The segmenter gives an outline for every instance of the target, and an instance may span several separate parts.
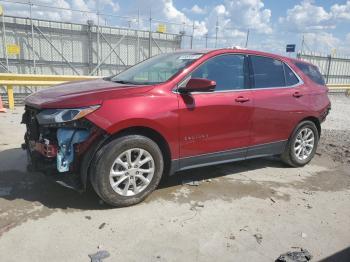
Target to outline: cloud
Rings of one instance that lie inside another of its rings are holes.
[[[278,21],[277,30],[282,34],[289,34],[290,38],[300,38],[304,35],[306,46],[315,51],[323,53],[330,53],[333,49],[337,49],[340,52],[350,54],[350,49],[349,45],[350,41],[346,42],[346,37],[344,37],[343,41],[332,34],[333,30],[344,20],[350,20],[350,1],[348,1],[344,4],[334,4],[327,11],[324,7],[316,5],[314,0],[303,0],[301,3],[294,6],[286,11],[286,15],[284,17],[280,17]]]
[[[37,18],[55,20],[61,20],[70,21],[72,18],[72,12],[69,10],[62,10],[50,8],[43,7],[39,7],[33,4],[32,9],[32,17]],[[30,12],[29,5],[25,4],[13,3],[4,2],[2,3],[5,15],[11,15],[25,17],[30,17]],[[55,7],[63,8],[67,9],[71,8],[69,2],[64,0],[56,0]],[[48,0],[38,0],[34,3],[41,5],[48,6],[52,6],[52,1]]]
[[[191,9],[191,11],[197,14],[205,14],[206,12],[206,10],[199,7],[198,5],[194,5]]]
[[[32,2],[35,4],[32,7],[32,14],[33,18],[54,20],[57,21],[65,21],[82,23],[86,23],[87,20],[92,20],[97,23],[97,15],[91,12],[96,12],[97,9],[95,0],[55,0],[54,5],[52,0],[37,0]],[[4,2],[3,4],[6,15],[11,15],[25,17],[30,17],[29,5],[25,4],[13,3]],[[99,0],[99,4],[101,12],[105,9],[111,10],[114,12],[118,12],[120,9],[118,2],[111,0]],[[100,17],[100,22],[103,23],[104,19]],[[75,10],[85,11],[86,13],[82,12],[74,11]]]
[[[151,0],[147,1],[140,0],[136,1],[136,6],[141,10],[143,10],[143,13],[151,11],[154,18],[158,20],[163,20],[171,22],[167,24],[168,31],[178,33],[183,30],[185,30],[187,34],[192,34],[192,29],[193,25],[195,26],[194,35],[197,36],[201,36],[205,35],[208,31],[205,21],[190,19],[186,14],[175,7],[173,0]],[[172,23],[176,23],[180,25],[170,24]]]
[[[350,1],[347,1],[346,4],[343,5],[335,4],[331,7],[331,13],[333,17],[333,18],[338,19],[343,19],[350,20]]]
[[[266,8],[261,0],[241,0],[237,1],[231,0],[225,0],[223,4],[215,6],[211,14],[211,18],[208,19],[208,24],[213,25],[214,20],[210,22],[218,16],[221,28],[229,27],[238,30],[245,31],[248,29],[254,30],[256,32],[264,34],[268,34],[272,33],[272,29],[270,21],[271,15],[271,10]]]
[[[195,14],[202,15],[207,13],[207,10],[204,8],[199,7],[196,3],[193,7],[192,5],[192,8],[188,9],[189,8],[183,8],[182,10],[187,13],[191,13],[191,12]]]
[[[306,49],[308,49],[312,46],[312,49],[307,51],[314,51],[324,53],[329,53],[334,49],[336,49],[341,46],[342,42],[341,40],[334,36],[330,33],[324,32],[318,32],[316,33],[308,33],[304,34],[304,38],[306,45]]]
[[[285,48],[287,43],[285,39],[280,37],[277,35],[269,35],[268,37],[264,37],[264,38],[258,41],[250,42],[249,44],[249,48],[263,51],[276,53],[285,54]]]
[[[344,5],[336,4],[332,5],[329,11],[326,11],[322,6],[318,6],[314,4],[314,0],[305,0],[298,4],[292,8],[287,10],[286,17],[279,17],[279,22],[283,27],[289,31],[294,32],[310,32],[326,30],[331,29],[335,29],[337,24],[342,20],[350,20],[350,1],[347,1]]]
[[[323,30],[333,28],[336,26],[331,22],[332,15],[323,8],[324,7],[314,5],[312,0],[304,0],[300,4],[296,5],[292,8],[287,10],[287,14],[286,17],[280,17],[279,20],[280,24],[289,31],[296,32],[308,32],[316,30]]]
[[[91,10],[96,11],[98,8],[99,7],[100,10],[105,8],[107,7],[109,11],[110,14],[111,10],[113,12],[118,12],[120,9],[119,3],[112,0],[98,0],[100,1],[92,0],[87,0],[86,5],[90,11]],[[82,0],[72,0],[75,1],[80,1],[85,2]],[[99,5],[100,6],[97,6],[97,1]]]

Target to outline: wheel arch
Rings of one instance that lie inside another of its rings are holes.
[[[289,148],[290,148],[293,137],[305,121],[308,121],[314,123],[316,127],[318,135],[318,140],[321,134],[321,127],[319,119],[316,117],[310,116],[304,118],[299,121],[293,130],[288,140],[288,143],[286,144],[284,152],[281,154],[281,158],[283,162],[292,167],[295,167],[302,166],[308,163],[312,159],[313,155],[312,156],[307,162],[301,163],[295,161],[297,160],[293,160],[293,157],[291,156]],[[316,150],[317,146],[317,142],[313,149],[314,150]]]
[[[164,136],[161,133],[154,129],[149,127],[141,126],[131,126],[133,127],[128,127],[120,130],[109,137],[105,143],[107,143],[113,140],[122,136],[131,135],[142,135],[151,139],[159,146],[163,154],[166,158],[167,159],[171,160],[171,152],[170,147]]]
[[[98,143],[92,153],[93,154],[90,158],[91,160],[88,164],[88,166],[85,172],[81,173],[81,178],[84,190],[86,190],[86,187],[89,180],[92,160],[95,156],[99,150],[101,148],[105,145],[114,140],[120,137],[130,135],[141,135],[146,137],[154,141],[159,147],[163,155],[164,159],[164,174],[169,173],[171,168],[171,152],[170,147],[164,136],[156,130],[149,127],[141,126],[131,126],[133,127],[128,127],[120,130],[115,133],[110,135]]]
[[[321,127],[320,120],[316,117],[312,116],[308,116],[310,117],[307,117],[301,120],[298,124],[299,124],[304,121],[310,121],[314,123],[316,127],[318,132],[318,135],[320,138],[321,134]]]

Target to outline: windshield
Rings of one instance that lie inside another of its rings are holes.
[[[157,84],[165,82],[171,78],[181,70],[202,56],[204,54],[192,52],[176,52],[178,53],[163,54],[153,57],[142,62],[124,71],[117,75],[110,78],[110,81],[128,84]]]

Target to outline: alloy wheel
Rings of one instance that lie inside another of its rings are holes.
[[[306,127],[302,129],[301,129],[296,137],[294,145],[294,153],[297,158],[302,161],[308,158],[311,154],[315,144],[315,135],[312,129]]]
[[[153,158],[151,154],[147,151],[143,149],[139,148],[133,148],[125,151],[118,156],[115,160],[111,168],[109,178],[110,184],[114,191],[120,195],[125,196],[133,196],[137,194],[142,192],[149,184],[152,180],[153,176],[155,172],[155,163]]]

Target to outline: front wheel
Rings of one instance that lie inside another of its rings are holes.
[[[158,185],[163,173],[164,163],[162,153],[157,144],[152,140],[146,137],[139,135],[124,136],[112,141],[100,149],[92,164],[91,183],[97,194],[107,203],[114,206],[127,206],[139,203],[147,197]]]
[[[296,167],[304,166],[306,164],[311,161],[315,154],[317,147],[319,139],[319,134],[317,129],[315,125],[312,121],[303,121],[296,127],[293,133],[286,146],[285,150],[281,156],[282,161],[291,166]]]

